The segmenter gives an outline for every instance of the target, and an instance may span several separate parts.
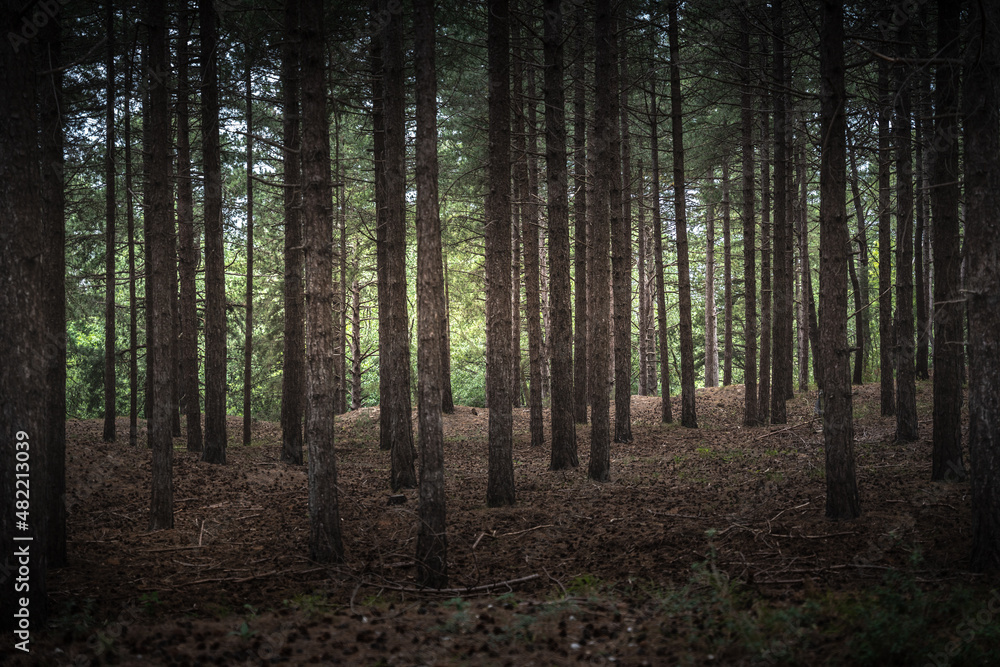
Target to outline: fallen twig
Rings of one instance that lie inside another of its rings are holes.
[[[441,594],[464,595],[485,592],[505,586],[510,587],[515,584],[523,583],[529,581],[539,578],[540,574],[533,574],[524,577],[472,587],[458,588],[422,588],[402,586],[397,586],[383,583],[376,585],[379,587],[402,592],[421,594]]]
[[[755,438],[754,440],[758,441],[776,434],[789,431],[796,428],[813,423],[821,418],[817,417],[810,420],[796,424],[780,429],[769,432]]]

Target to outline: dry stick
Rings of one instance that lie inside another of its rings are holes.
[[[472,587],[460,588],[423,588],[396,586],[389,584],[370,584],[370,585],[397,591],[420,594],[443,594],[466,595],[476,593],[489,591],[493,589],[505,586],[509,587],[515,584],[523,583],[529,581],[539,578],[540,574],[533,574],[524,577]]]
[[[779,429],[778,430],[770,431],[754,439],[756,441],[766,438],[779,433],[786,432],[799,427],[810,424],[820,419],[819,416],[810,420]]]
[[[254,580],[276,575],[297,574],[304,574],[328,569],[323,567],[298,570],[287,570],[281,571],[275,570],[257,575],[243,578],[234,578],[230,577],[202,579],[179,584],[173,588],[178,588],[206,583],[217,583],[222,582],[245,583]]]

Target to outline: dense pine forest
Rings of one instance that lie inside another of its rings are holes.
[[[1000,642],[1000,5],[988,1],[487,0],[483,2],[263,0],[5,0],[2,16],[0,107],[0,656],[25,664],[703,664],[996,664]]]

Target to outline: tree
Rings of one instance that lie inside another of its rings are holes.
[[[656,299],[656,310],[661,386],[661,423],[672,423],[672,408],[670,400],[670,381],[668,359],[668,339],[667,335],[665,289],[660,190],[658,114],[658,103],[656,95],[656,77],[650,76],[649,122],[650,126],[650,142],[652,170],[653,245]]]
[[[912,121],[910,103],[910,68],[907,64],[909,53],[909,17],[900,27],[896,36],[898,57],[894,66],[896,88],[893,123],[896,170],[896,315],[895,337],[897,374],[896,439],[900,441],[915,441],[918,436],[914,357],[913,276],[913,190],[911,138]]]
[[[574,221],[575,241],[574,254],[575,316],[574,329],[574,422],[583,424],[587,423],[588,387],[587,294],[587,189],[587,132],[584,55],[586,50],[586,44],[582,5],[578,5],[575,11],[575,27],[573,32],[576,49],[573,74],[574,86],[574,149],[573,153],[574,189]]]
[[[591,404],[591,445],[588,477],[596,481],[610,481],[610,440],[608,371],[609,367],[609,328],[610,310],[609,293],[605,286],[610,284],[609,250],[610,242],[610,225],[615,213],[609,211],[609,193],[612,171],[620,161],[617,151],[612,152],[611,125],[615,118],[613,95],[598,95],[594,124],[596,179],[590,204],[592,222],[590,240],[592,248],[590,256],[589,275],[591,288],[588,293],[589,365]],[[597,0],[594,33],[595,57],[595,90],[611,91],[612,69],[616,67],[614,23],[609,0]]]
[[[760,351],[758,385],[758,422],[763,425],[770,422],[772,337],[773,317],[772,253],[771,194],[771,129],[769,125],[769,96],[771,92],[766,85],[761,88],[760,111],[761,118],[760,155],[761,204],[760,247],[760,310],[761,314],[760,337]],[[767,68],[768,45],[765,36],[761,34],[761,49],[763,60],[763,69]]]
[[[439,343],[442,321],[445,317],[445,305],[438,193],[437,125],[437,88],[435,62],[435,29],[433,0],[415,0],[416,105],[417,109],[416,161],[418,264],[418,411],[421,466],[419,488],[419,526],[416,553],[418,585],[439,588],[448,586],[442,410],[441,397],[443,373],[442,348]]]
[[[180,288],[180,321],[181,391],[186,419],[188,452],[201,452],[203,444],[201,421],[199,378],[198,329],[196,283],[197,254],[195,240],[190,145],[189,116],[188,42],[189,38],[189,23],[186,0],[183,0],[179,14],[177,66],[178,75],[177,92],[177,215],[179,244],[178,253]],[[130,155],[126,156],[126,166],[129,167]]]
[[[510,42],[509,9],[507,0],[490,0],[487,38],[489,90],[488,108],[489,122],[489,158],[487,167],[489,186],[486,202],[487,348],[487,374],[486,389],[489,411],[489,435],[487,505],[493,507],[515,504],[512,450],[512,411],[510,370],[512,318],[510,307],[511,280],[510,123]]]
[[[757,347],[756,310],[756,284],[753,153],[753,119],[748,12],[746,0],[740,2],[740,12],[743,20],[740,35],[741,115],[742,195],[742,209],[741,213],[743,233],[745,312],[744,331],[744,426],[758,425],[757,403],[756,358]]]
[[[790,378],[793,350],[790,324],[793,320],[792,303],[792,277],[789,270],[790,266],[789,248],[792,234],[787,199],[787,161],[786,92],[782,89],[785,85],[786,67],[785,39],[783,25],[784,18],[781,0],[772,3],[773,35],[773,71],[775,90],[772,95],[773,110],[774,159],[773,269],[774,273],[773,292],[774,315],[771,334],[773,343],[772,368],[772,384],[770,417],[772,425],[787,423],[786,396],[792,391],[787,382]]]
[[[959,57],[959,5],[938,0],[938,52],[941,59],[936,68],[935,130],[931,160],[931,203],[933,219],[934,305],[933,319],[935,331],[934,344],[932,480],[965,479],[962,457],[962,376],[961,359],[964,351],[959,202],[961,194],[958,161],[959,124],[958,119],[959,68],[955,62]]]
[[[730,189],[729,156],[725,155],[722,165],[722,198],[724,273],[724,341],[723,364],[723,386],[729,386],[732,382],[733,340],[733,297],[731,241]]]
[[[551,338],[551,427],[552,437],[550,469],[558,470],[578,466],[573,408],[572,314],[571,309],[568,199],[567,189],[565,100],[563,82],[562,17],[559,0],[546,0],[544,6],[544,62],[545,130],[550,281]]]
[[[106,0],[107,42],[105,62],[106,77],[105,150],[105,320],[104,369],[104,422],[103,441],[112,443],[116,438],[115,329],[116,247],[116,211],[115,110],[114,19],[113,1]]]
[[[671,112],[675,221],[676,229],[680,326],[682,397],[682,425],[689,428],[697,428],[695,393],[691,292],[686,214],[686,197],[682,119],[677,18],[677,0],[669,4],[669,23]]]
[[[825,403],[823,421],[827,488],[826,517],[833,520],[852,519],[860,515],[860,506],[854,468],[852,395],[849,371],[850,352],[847,340],[847,302],[846,266],[850,245],[846,212],[846,129],[844,67],[843,0],[822,0],[820,32],[821,112],[820,230],[821,289],[820,294],[820,345]]]
[[[325,75],[326,54],[322,4],[305,2],[300,6],[302,122],[301,138],[303,238],[306,269],[307,383],[308,415],[306,425],[306,439],[309,456],[308,466],[310,529],[310,558],[321,563],[338,562],[343,559],[343,553],[337,492],[337,473],[334,446],[334,424],[336,381],[334,369],[333,258],[332,194],[329,181],[330,158]]]
[[[618,35],[616,49],[617,60],[611,64],[611,94],[617,93],[614,105],[618,112],[611,124],[611,150],[616,161],[611,170],[610,208],[612,231],[612,279],[614,343],[615,428],[614,441],[623,443],[632,442],[631,419],[631,383],[632,361],[631,342],[632,282],[631,259],[631,209],[629,189],[631,170],[628,136],[628,77],[626,41]],[[619,76],[619,62],[622,70]]]
[[[706,256],[705,315],[705,387],[714,387],[718,385],[718,352],[717,315],[715,301],[715,256],[714,252],[715,236],[715,202],[710,199],[706,204]]]
[[[205,243],[205,424],[203,461],[224,464],[226,460],[226,397],[227,341],[225,275],[222,210],[222,190],[219,133],[218,52],[220,47],[218,37],[217,17],[212,0],[200,0],[202,89],[202,131],[204,187]]]
[[[880,408],[882,417],[895,415],[896,409],[894,376],[892,359],[895,342],[892,318],[892,275],[893,263],[890,194],[890,165],[891,159],[889,125],[892,109],[892,94],[889,87],[889,66],[884,60],[879,60],[877,82],[879,97],[878,132],[878,193],[879,333]]]
[[[299,466],[303,461],[303,427],[305,379],[305,352],[302,233],[301,209],[299,88],[300,8],[298,0],[284,0],[285,36],[281,51],[281,80],[283,104],[283,150],[284,268],[283,299],[284,303],[282,397],[281,409],[282,443],[281,461]]]
[[[246,212],[247,228],[246,259],[245,320],[243,383],[243,426],[242,440],[244,445],[250,445],[252,424],[251,413],[252,380],[253,318],[253,270],[254,250],[253,139],[253,103],[251,80],[251,62],[248,44],[247,46],[245,69],[246,113],[247,136],[246,157],[246,195],[247,199]]]
[[[972,359],[969,380],[969,442],[971,475],[972,535],[971,567],[977,571],[1000,569],[1000,418],[1000,243],[1000,163],[996,160],[1000,150],[1000,10],[993,2],[973,4],[964,76],[963,107],[965,140],[966,240],[968,267],[965,293],[968,300],[970,350]]]

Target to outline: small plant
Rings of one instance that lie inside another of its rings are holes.
[[[228,634],[236,636],[244,640],[247,640],[256,635],[256,631],[250,629],[247,622],[243,621],[236,631],[232,631]]]
[[[162,604],[158,591],[154,591],[152,592],[144,593],[140,596],[139,601],[144,613],[149,616],[154,616],[159,605]]]
[[[325,596],[321,594],[299,594],[291,599],[287,599],[282,602],[284,606],[300,611],[310,617],[324,613],[329,610],[330,606]],[[363,603],[368,606],[374,606],[381,598],[377,595],[368,597]]]
[[[579,596],[588,596],[596,594],[601,581],[594,575],[586,573],[573,578],[566,586],[567,594]]]

